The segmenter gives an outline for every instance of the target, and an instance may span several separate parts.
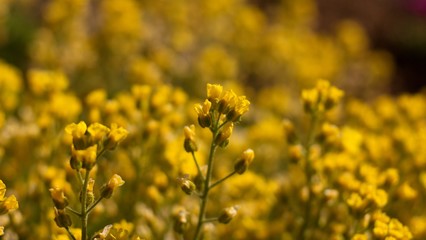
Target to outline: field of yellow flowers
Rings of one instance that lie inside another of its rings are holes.
[[[312,239],[393,240],[426,239],[426,97],[425,93],[390,95],[388,89],[394,66],[392,56],[385,51],[373,50],[362,27],[352,20],[338,22],[334,32],[320,33],[313,28],[318,13],[314,0],[275,0],[272,7],[264,9],[249,1],[237,0],[164,1],[132,0],[0,0],[0,151],[0,239],[13,240],[165,239],[170,240],[251,239],[307,240]]]

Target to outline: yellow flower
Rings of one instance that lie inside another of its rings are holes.
[[[10,196],[4,199],[0,200],[0,215],[7,213],[12,210],[18,209],[19,205],[15,196],[13,195]]]
[[[4,181],[0,180],[0,215],[7,213],[12,210],[18,209],[19,205],[14,195],[8,196],[10,197],[5,198],[6,186],[3,182]]]
[[[77,124],[73,123],[66,126],[65,130],[68,134],[72,135],[73,138],[82,138],[84,135],[87,129],[87,126],[85,122],[81,121]]]
[[[118,144],[124,140],[127,136],[128,135],[128,131],[122,127],[118,127],[117,124],[113,123],[112,125],[111,123],[110,133],[109,131],[108,137],[106,141],[105,148],[112,150],[116,148]]]
[[[81,121],[77,124],[73,123],[66,126],[65,131],[68,134],[72,136],[72,138],[73,144],[76,149],[83,149],[85,146],[86,145],[84,137],[87,129],[87,126],[85,122]]]
[[[324,80],[319,80],[315,88],[307,90],[302,90],[302,98],[304,106],[305,111],[308,113],[318,112],[322,112],[330,109],[336,105],[344,95],[343,91],[333,86],[331,86],[329,82]]]
[[[61,91],[68,87],[68,80],[63,72],[57,71],[51,71],[45,70],[33,69],[28,72],[28,77],[29,85],[33,93],[37,95],[41,95],[45,93],[49,93]]]
[[[406,182],[405,182],[398,188],[397,192],[398,196],[402,199],[408,200],[412,200],[416,198],[418,194],[417,191]]]
[[[109,198],[111,197],[113,192],[115,189],[116,188],[121,186],[126,182],[122,180],[121,176],[114,174],[108,182],[108,183],[101,187],[101,196],[104,198]]]
[[[2,226],[0,226],[0,236],[4,235],[4,227]]]
[[[228,144],[229,140],[229,138],[232,134],[234,125],[232,122],[227,122],[223,127],[216,137],[215,140],[215,144],[224,147]]]
[[[360,211],[362,211],[366,205],[366,204],[365,200],[362,199],[360,195],[356,193],[352,193],[346,201],[346,202],[348,205],[350,207],[355,210]]]
[[[186,152],[194,152],[198,150],[197,143],[196,145],[195,138],[195,126],[193,125],[189,125],[191,126],[185,126],[184,129],[184,133],[185,137],[184,142],[184,148]]]
[[[90,135],[91,140],[91,144],[96,144],[101,140],[105,138],[110,131],[111,130],[107,127],[99,123],[93,123],[88,127],[87,131]]]
[[[109,181],[107,185],[109,188],[116,189],[114,188],[119,187],[121,186],[126,182],[122,180],[121,176],[120,176],[116,174],[114,174]]]
[[[237,215],[237,212],[239,208],[238,206],[234,206],[227,208],[223,209],[222,213],[219,215],[218,220],[219,223],[227,224],[228,223]]]
[[[148,99],[149,95],[151,94],[152,88],[148,85],[133,85],[131,89],[131,91],[136,100],[144,100]]]
[[[51,194],[52,199],[56,208],[59,209],[64,209],[67,205],[68,207],[68,201],[64,194],[64,193],[63,189],[57,188],[50,188],[49,190]]]
[[[86,168],[87,169],[91,169],[94,165],[96,161],[97,157],[97,145],[94,145],[82,150],[76,150],[72,144],[72,151],[71,166],[73,169],[77,169],[80,167]]]
[[[221,85],[217,84],[207,84],[207,98],[210,102],[214,103],[218,102],[219,99],[222,93],[223,89],[223,88]]]
[[[218,108],[219,113],[224,114],[226,114],[230,112],[235,106],[237,102],[238,98],[236,94],[231,90],[227,90],[229,91],[226,91],[219,101]]]
[[[319,92],[314,89],[311,89],[307,90],[303,90],[302,93],[302,99],[305,111],[308,112],[314,111],[319,101]]]
[[[233,109],[229,110],[231,111],[227,114],[227,119],[234,122],[239,120],[241,116],[249,110],[250,100],[249,102],[246,98],[246,96],[239,96]]]
[[[91,92],[87,95],[86,99],[85,99],[88,106],[92,108],[98,108],[104,105],[106,101],[107,95],[105,89],[99,89]]]
[[[252,162],[255,156],[254,151],[251,149],[246,149],[242,154],[239,160],[235,163],[234,168],[235,172],[239,173],[237,174],[242,174],[246,171],[248,167]]]
[[[204,105],[198,104],[196,104],[194,108],[197,113],[198,117],[198,121],[199,125],[203,128],[208,127],[210,127],[211,123],[211,117],[210,113],[211,105],[212,105],[210,101],[206,99],[203,104]]]
[[[375,221],[373,231],[375,237],[379,238],[383,238],[387,236],[388,234],[388,226],[387,222],[379,221]]]

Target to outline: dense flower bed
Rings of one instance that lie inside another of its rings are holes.
[[[315,32],[315,1],[278,1],[265,10],[249,2],[236,0],[223,1],[61,0],[0,0],[0,48],[14,52],[5,54],[0,67],[0,235],[5,239],[321,239],[402,239],[424,239],[426,235],[426,147],[426,97],[423,93],[392,96],[386,93],[393,62],[388,53],[371,49],[361,26],[350,20],[340,22],[333,33]]]

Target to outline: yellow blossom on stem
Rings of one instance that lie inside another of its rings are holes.
[[[104,198],[110,198],[115,188],[122,186],[122,185],[126,182],[122,180],[121,176],[114,174],[108,182],[108,183],[104,185],[101,189],[101,196]]]
[[[194,108],[197,113],[198,117],[198,122],[200,126],[204,128],[206,127],[210,127],[211,123],[212,122],[210,113],[211,105],[212,105],[210,101],[206,99],[203,104],[204,105],[198,104],[196,104]]]
[[[0,215],[9,212],[9,211],[17,209],[19,206],[18,202],[15,196],[13,195],[10,196],[0,201]]]
[[[81,121],[77,124],[73,123],[66,126],[65,131],[67,133],[72,136],[73,140],[73,143],[76,148],[79,149],[83,148],[85,144],[84,142],[84,138],[87,128],[87,126],[85,122]]]
[[[246,96],[239,96],[234,107],[229,111],[227,115],[227,119],[234,122],[237,121],[239,121],[240,117],[244,114],[249,110],[250,101],[246,99]]]
[[[218,101],[222,93],[223,89],[223,87],[221,85],[217,84],[207,84],[207,98],[210,102],[215,103]]]
[[[217,145],[225,147],[228,143],[229,142],[229,138],[232,134],[234,125],[232,122],[227,122],[223,127],[222,129],[217,135],[215,139],[215,142]]]
[[[6,185],[4,184],[2,180],[0,180],[0,215],[7,213],[12,210],[18,209],[19,205],[15,196],[13,195],[10,196],[5,198],[6,189]]]
[[[239,208],[238,206],[234,206],[227,208],[223,209],[222,213],[219,215],[218,220],[219,223],[227,224],[228,223],[237,215],[237,212]]]
[[[70,161],[71,166],[73,169],[77,169],[80,167],[86,168],[87,169],[91,169],[94,165],[96,161],[97,157],[97,145],[94,145],[82,150],[76,150],[72,144],[72,157]]]
[[[219,113],[223,114],[227,114],[234,108],[237,102],[238,98],[236,94],[231,90],[229,90],[225,92],[219,101],[218,108]]]
[[[239,160],[235,163],[234,168],[235,172],[239,173],[237,174],[242,174],[246,171],[248,167],[252,162],[255,156],[254,151],[251,149],[246,149],[242,154]]]
[[[91,144],[95,144],[102,140],[107,136],[110,131],[111,130],[107,127],[99,123],[93,123],[88,127],[87,131],[90,135]]]
[[[65,197],[63,189],[57,188],[50,188],[49,190],[51,194],[52,199],[56,208],[59,209],[64,209],[67,205],[68,207],[68,199]]]
[[[194,152],[198,150],[197,143],[196,145],[195,138],[195,126],[193,125],[189,125],[191,126],[185,126],[184,129],[185,140],[184,141],[184,148],[186,152]]]
[[[127,136],[128,135],[128,131],[122,127],[118,127],[118,125],[114,123],[112,124],[111,125],[110,131],[109,133],[106,141],[105,148],[111,150],[115,149],[119,143],[123,141]]]

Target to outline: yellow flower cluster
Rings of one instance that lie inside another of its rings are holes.
[[[237,0],[161,1],[114,0],[103,1],[75,0],[39,1],[35,0],[0,0],[0,45],[2,56],[17,67],[0,60],[0,176],[9,186],[8,191],[19,197],[20,208],[9,215],[10,223],[4,239],[139,239],[282,239],[426,239],[425,193],[426,183],[426,98],[424,93],[389,96],[384,91],[392,73],[392,58],[384,51],[372,50],[363,28],[353,20],[342,20],[328,33],[319,33],[314,27],[318,12],[315,0],[281,0],[259,5]],[[0,187],[4,210],[13,205],[4,194],[5,187]],[[207,97],[199,98],[207,83]],[[345,95],[361,97],[341,101]],[[320,80],[314,85],[318,76],[331,81]],[[188,122],[197,124],[184,127]],[[30,67],[26,73],[19,71]]]
[[[342,91],[333,86],[330,86],[330,82],[323,80],[319,80],[315,88],[308,90],[302,90],[302,98],[304,106],[305,111],[309,113],[314,112],[323,112],[328,110],[335,106],[340,100],[344,95]]]
[[[8,196],[10,197],[5,197],[6,189],[6,185],[2,182],[4,181],[0,180],[0,215],[7,214],[7,213],[16,209],[19,207],[18,202],[15,196],[14,195]],[[0,235],[1,237],[4,233],[4,227],[2,226],[0,226]]]
[[[71,146],[72,157],[70,161],[71,168],[79,170],[81,168],[89,170],[95,165],[96,161],[101,153],[107,150],[112,150],[116,148],[118,144],[124,140],[127,136],[128,132],[127,130],[112,123],[111,128],[110,128],[98,123],[93,123],[87,127],[86,123],[81,121],[77,124],[73,123],[69,125],[65,128],[66,133],[72,136],[72,140],[73,144]]]
[[[405,226],[398,220],[397,219],[388,217],[387,215],[381,212],[376,212],[373,217],[374,221],[373,235],[378,239],[397,240],[405,240],[412,239],[413,236],[406,226]]]

